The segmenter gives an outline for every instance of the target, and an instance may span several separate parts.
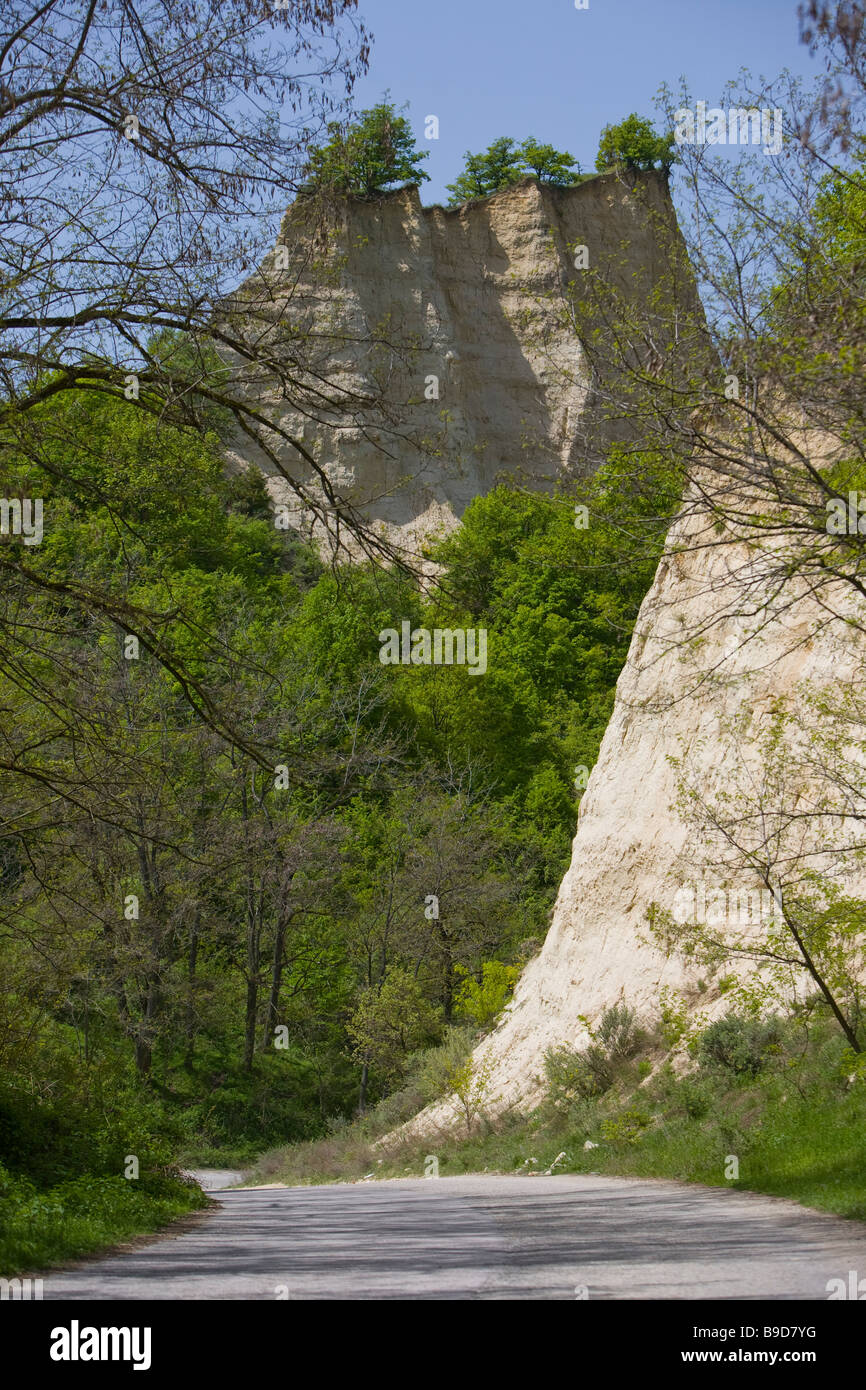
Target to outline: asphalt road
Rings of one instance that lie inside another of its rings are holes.
[[[133,1299],[206,1300],[275,1299],[751,1299],[827,1299],[827,1280],[866,1274],[866,1226],[817,1214],[786,1202],[751,1194],[632,1179],[567,1175],[535,1178],[482,1176],[324,1186],[219,1191],[220,1208],[179,1231],[132,1250],[44,1276],[44,1299]]]

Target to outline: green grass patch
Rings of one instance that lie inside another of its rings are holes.
[[[135,1181],[119,1177],[81,1176],[46,1189],[38,1189],[27,1178],[13,1177],[0,1167],[0,1272],[7,1277],[98,1251],[138,1235],[150,1233],[181,1215],[206,1207],[210,1202],[197,1185],[175,1176],[148,1176]]]

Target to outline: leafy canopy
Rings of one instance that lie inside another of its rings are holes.
[[[615,168],[645,171],[659,169],[668,172],[677,159],[675,151],[673,133],[659,136],[649,120],[633,113],[619,123],[606,126],[601,133],[596,169],[601,172]]]
[[[417,151],[414,134],[408,119],[399,113],[393,103],[386,100],[370,109],[362,111],[357,122],[346,129],[338,122],[329,122],[328,131],[330,138],[326,144],[312,151],[306,171],[305,192],[325,189],[344,195],[369,197],[380,194],[395,186],[410,183],[417,184],[430,178],[420,165],[430,154]]]
[[[551,144],[541,144],[531,135],[518,147],[512,138],[502,137],[493,141],[486,152],[474,154],[467,151],[465,168],[455,182],[446,186],[451,194],[449,205],[455,206],[472,198],[481,197],[511,186],[531,174],[541,181],[557,186],[571,186],[581,181],[579,165],[569,153],[556,150]]]

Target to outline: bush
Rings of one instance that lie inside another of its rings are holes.
[[[569,1109],[574,1101],[595,1099],[609,1089],[613,1080],[613,1071],[601,1048],[594,1044],[581,1052],[564,1044],[546,1050],[544,1060],[548,1100],[558,1110]]]
[[[470,1054],[477,1040],[477,1031],[471,1026],[452,1027],[447,1030],[441,1044],[415,1054],[410,1060],[407,1083],[415,1087],[422,1097],[422,1105],[426,1105],[448,1093],[453,1072]]]
[[[105,1076],[91,1075],[92,1092],[82,1088],[62,1092],[60,1099],[48,1096],[13,1078],[0,1086],[0,1158],[15,1175],[27,1175],[38,1188],[52,1186],[88,1173],[107,1177],[122,1174],[127,1153],[138,1156],[142,1170],[160,1170],[170,1163],[173,1149],[171,1126],[167,1125],[156,1101],[106,1072]]]
[[[380,1100],[367,1118],[365,1133],[383,1134],[401,1125],[412,1118],[427,1105],[449,1093],[451,1078],[457,1068],[466,1061],[477,1041],[477,1030],[469,1026],[453,1026],[447,1029],[443,1041],[438,1045],[413,1053],[408,1060],[406,1077],[401,1088]]]
[[[636,1053],[643,1039],[643,1031],[638,1027],[636,1014],[624,1004],[616,1004],[605,1010],[596,1031],[594,1040],[610,1061],[615,1062],[629,1059]]]
[[[470,1021],[481,1029],[493,1023],[508,1002],[520,973],[520,969],[497,960],[483,962],[481,982],[462,967],[457,968],[464,975],[455,995],[455,1011],[457,1015]]]
[[[672,1103],[680,1105],[688,1118],[700,1120],[709,1114],[718,1098],[716,1087],[708,1079],[690,1075],[686,1075],[679,1078],[672,1096]]]
[[[545,1055],[545,1070],[548,1087],[548,1099],[557,1111],[567,1109],[577,1100],[590,1100],[605,1094],[612,1086],[618,1070],[635,1055],[644,1037],[643,1030],[639,1028],[634,1012],[622,1003],[606,1008],[590,1045],[580,1051],[564,1045],[548,1049]]]
[[[642,1110],[630,1107],[618,1115],[604,1119],[601,1125],[601,1138],[606,1142],[614,1144],[622,1143],[635,1144],[640,1140],[644,1131],[652,1122],[651,1116]]]
[[[730,1015],[713,1024],[702,1033],[698,1041],[697,1054],[701,1065],[721,1067],[737,1075],[756,1076],[763,1068],[772,1053],[779,1050],[783,1036],[781,1021],[774,1017],[764,1020]]]

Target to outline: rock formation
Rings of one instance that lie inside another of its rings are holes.
[[[844,584],[828,586],[817,601],[804,582],[749,619],[742,617],[738,579],[745,556],[742,547],[709,545],[699,514],[692,512],[674,525],[668,549],[641,609],[625,667],[618,681],[615,707],[581,803],[570,866],[561,885],[551,927],[540,954],[528,964],[500,1024],[477,1050],[493,1062],[490,1089],[492,1108],[529,1108],[540,1099],[545,1049],[563,1043],[581,1047],[605,1008],[622,1000],[647,1021],[657,1019],[662,991],[709,1021],[726,1011],[729,1001],[707,969],[658,948],[647,927],[647,909],[653,902],[672,912],[682,885],[699,881],[725,891],[732,902],[759,886],[747,869],[720,877],[677,806],[683,776],[710,800],[735,788],[758,762],[753,739],[781,695],[795,711],[801,690],[830,694],[858,680],[866,653],[866,603]],[[428,1134],[455,1123],[454,1107],[445,1102],[422,1113],[407,1129]],[[790,972],[790,993],[801,996],[815,989],[802,970]],[[866,893],[866,876],[854,863],[847,887],[853,892]],[[755,972],[756,964],[748,960],[725,968],[740,976]],[[829,609],[841,619],[828,622]],[[850,839],[861,839],[855,824]]]
[[[606,174],[565,190],[531,180],[459,208],[423,207],[413,186],[373,200],[340,200],[328,208],[299,199],[285,216],[275,249],[235,296],[241,317],[272,338],[275,353],[305,358],[291,391],[281,392],[265,374],[249,379],[246,390],[274,410],[278,419],[321,464],[334,490],[388,535],[414,552],[424,535],[453,526],[470,500],[506,479],[545,489],[585,468],[589,434],[612,427],[594,422],[593,403],[597,390],[568,294],[587,264],[637,307],[651,294],[671,255],[664,230],[679,235],[664,176]],[[297,508],[291,488],[263,452],[238,444],[237,461],[264,469],[274,501]],[[308,466],[290,449],[278,446],[281,467],[305,484],[316,483]]]

